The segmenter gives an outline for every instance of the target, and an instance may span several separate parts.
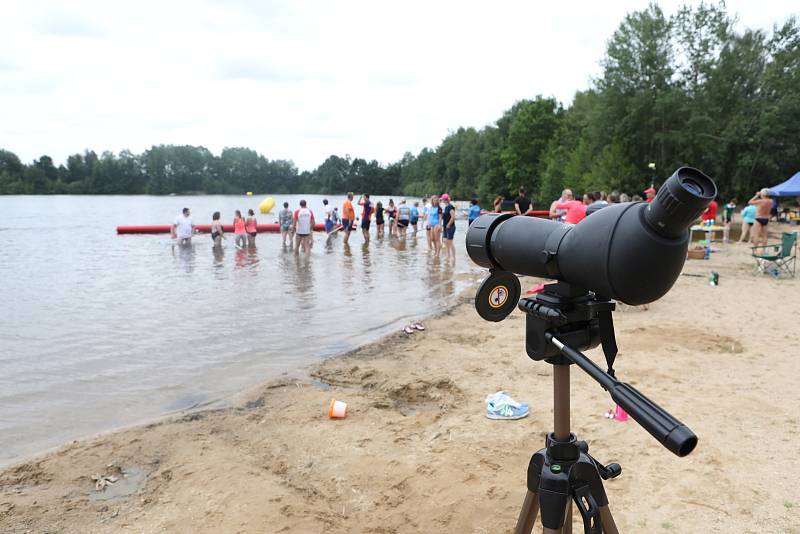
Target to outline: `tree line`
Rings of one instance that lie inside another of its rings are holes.
[[[71,156],[57,168],[48,155],[24,165],[14,153],[0,149],[0,194],[66,194],[273,193],[343,193],[347,191],[413,195],[448,192],[457,198],[478,197],[485,202],[497,195],[514,195],[518,187],[525,187],[532,196],[548,203],[566,186],[578,191],[614,190],[637,194],[652,183],[661,184],[677,166],[694,165],[716,179],[723,196],[749,197],[756,189],[782,181],[800,169],[800,28],[794,17],[768,31],[746,29],[738,32],[723,2],[682,8],[668,17],[656,3],[626,15],[607,43],[600,76],[587,90],[577,92],[569,106],[543,95],[515,103],[496,122],[481,129],[459,128],[445,137],[439,146],[404,155],[399,161],[388,164],[333,154],[314,170],[299,172],[291,160],[271,160],[248,148],[225,148],[218,157],[204,147],[156,145],[141,154],[88,151]]]

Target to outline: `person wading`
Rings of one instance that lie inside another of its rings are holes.
[[[294,220],[296,231],[296,252],[299,252],[301,248],[303,252],[310,252],[312,244],[312,232],[315,224],[313,212],[307,208],[306,200],[300,200],[300,208],[294,213]]]
[[[181,215],[177,216],[171,228],[171,237],[176,238],[179,245],[190,245],[194,229],[193,221],[190,216],[190,212],[189,208],[183,208]]]
[[[353,199],[353,193],[349,192],[346,199],[343,203],[341,219],[342,229],[344,233],[344,244],[347,245],[348,243],[351,231],[355,222],[355,211],[352,203]]]

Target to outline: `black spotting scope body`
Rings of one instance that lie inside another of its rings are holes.
[[[664,183],[651,203],[643,202],[616,204],[597,211],[576,225],[569,225],[543,219],[505,214],[486,214],[474,221],[467,232],[467,251],[473,261],[486,268],[508,271],[518,274],[561,280],[603,296],[608,297],[633,305],[647,304],[661,298],[672,286],[680,274],[689,245],[688,229],[717,195],[717,188],[713,181],[699,170],[689,167],[681,167]]]

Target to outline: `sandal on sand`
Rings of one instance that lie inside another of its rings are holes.
[[[486,404],[487,406],[486,417],[495,420],[516,420],[526,417],[529,413],[529,407],[527,403],[522,403],[518,402],[509,396],[507,392],[502,391],[486,396]]]
[[[410,326],[405,326],[402,331],[406,334],[409,335],[413,334],[414,333],[414,329]]]
[[[424,331],[425,330],[425,326],[421,323],[420,322],[416,322],[411,325],[411,327],[415,329],[420,331]]]

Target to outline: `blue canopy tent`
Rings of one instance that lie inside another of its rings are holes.
[[[786,181],[778,185],[769,188],[770,192],[777,197],[791,197],[800,196],[800,172],[798,172]]]

